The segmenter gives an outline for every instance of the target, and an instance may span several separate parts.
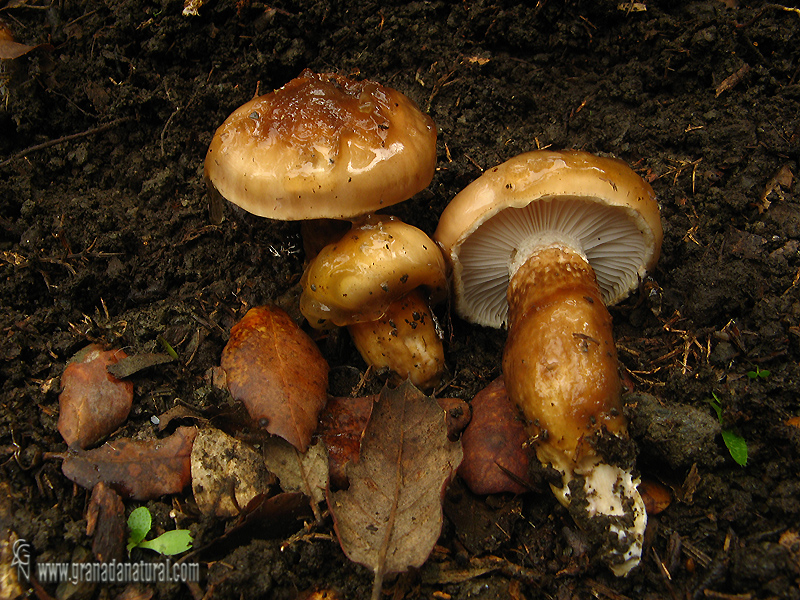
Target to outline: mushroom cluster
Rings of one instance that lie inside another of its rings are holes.
[[[578,152],[535,151],[520,155],[486,172],[454,198],[443,213],[434,236],[452,262],[456,309],[465,320],[493,327],[508,326],[509,333],[503,356],[503,371],[508,395],[523,411],[540,461],[561,472],[561,482],[552,486],[558,500],[568,507],[577,523],[592,534],[601,546],[600,553],[616,575],[626,575],[640,560],[646,515],[633,470],[633,447],[628,441],[611,317],[606,306],[625,297],[658,259],[662,235],[659,211],[652,188],[621,161]]]
[[[212,221],[221,221],[223,198],[258,216],[316,224],[303,228],[310,261],[303,276],[300,309],[310,325],[318,329],[345,326],[366,362],[429,390],[439,384],[445,371],[442,336],[429,305],[447,295],[449,261],[457,313],[470,322],[509,330],[502,361],[506,391],[523,413],[539,460],[560,472],[560,481],[551,485],[556,496],[600,545],[600,553],[616,575],[626,575],[640,560],[646,515],[634,470],[635,449],[629,439],[622,409],[620,377],[608,306],[624,298],[657,262],[663,233],[653,190],[623,162],[578,151],[534,151],[516,157],[484,173],[451,201],[442,215],[432,241],[423,231],[375,211],[409,198],[431,184],[436,158],[436,125],[401,93],[371,81],[356,81],[334,74],[317,74],[307,70],[285,86],[240,106],[218,129],[206,155],[205,176],[210,191]],[[337,219],[345,226],[320,224],[319,219]]]
[[[432,120],[402,93],[369,80],[358,81],[331,73],[318,74],[308,70],[276,91],[253,99],[233,112],[217,130],[206,155],[205,176],[211,199],[211,221],[221,222],[223,198],[255,215],[282,220],[342,219],[352,221],[351,230],[343,236],[339,227],[304,227],[304,246],[318,250],[304,277],[301,309],[311,326],[320,329],[347,324],[358,350],[370,366],[390,369],[400,379],[408,378],[422,389],[436,386],[444,372],[444,353],[436,322],[423,290],[431,292],[434,300],[442,298],[446,287],[444,261],[438,246],[420,230],[395,219],[370,217],[376,211],[407,199],[430,185],[436,161],[436,128]]]

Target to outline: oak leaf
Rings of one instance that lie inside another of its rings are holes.
[[[243,402],[253,420],[269,432],[285,439],[301,452],[306,452],[317,423],[317,419],[327,400],[328,366],[317,346],[299,327],[286,312],[276,307],[263,306],[250,309],[245,317],[231,329],[230,339],[223,351],[221,363],[226,372],[228,388],[234,398]]]
[[[133,394],[133,386],[131,382],[118,379],[108,372],[108,367],[127,357],[123,350],[104,351],[100,345],[92,344],[77,353],[65,369],[61,379],[62,390],[59,397],[59,411],[58,430],[68,445],[76,445],[82,448],[90,447],[114,431],[126,420],[132,406]]]
[[[445,412],[434,399],[424,395],[408,381],[393,390],[385,388],[373,408],[361,442],[359,461],[348,466],[346,471],[351,486],[345,491],[329,493],[328,503],[334,518],[335,529],[343,550],[351,560],[369,567],[375,574],[372,598],[380,597],[384,575],[421,566],[426,560],[440,535],[442,523],[442,500],[445,488],[462,458],[461,443],[448,440]]]
[[[62,463],[62,471],[66,477],[85,488],[90,489],[100,482],[105,482],[123,496],[137,500],[149,500],[163,495],[181,492],[191,479],[190,456],[197,429],[193,427],[180,427],[168,438],[144,441],[128,439],[121,439],[109,442],[93,450],[71,452]]]

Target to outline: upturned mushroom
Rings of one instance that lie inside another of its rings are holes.
[[[429,306],[429,299],[434,302],[443,299],[447,290],[446,265],[439,247],[422,231],[391,216],[370,215],[357,222],[342,239],[325,247],[309,264],[301,281],[303,290],[300,300],[300,309],[314,328],[325,329],[336,326],[347,326],[355,345],[367,363],[378,368],[389,368],[400,379],[410,378],[415,385],[424,389],[436,387],[444,372],[444,353],[436,319]]]
[[[491,169],[458,194],[445,209],[434,236],[452,263],[456,310],[466,320],[492,327],[508,326],[509,333],[503,356],[503,371],[508,393],[524,414],[540,461],[560,471],[561,481],[551,486],[557,498],[600,546],[599,553],[616,575],[626,575],[640,560],[646,515],[633,470],[635,454],[622,411],[621,388],[611,318],[606,305],[622,300],[657,261],[663,234],[654,190],[621,161],[577,151],[535,151],[520,155]]]
[[[216,132],[205,159],[205,175],[211,198],[212,221],[221,222],[222,197],[253,214],[279,220],[300,220],[339,219],[357,222],[361,217],[409,198],[431,184],[436,160],[436,128],[431,118],[400,92],[371,81],[356,81],[333,73],[319,74],[307,70],[275,92],[251,100],[231,114]],[[371,331],[364,324],[350,327],[353,338],[366,362],[380,368],[385,366],[422,387],[434,384],[444,365],[444,354],[432,313],[419,294],[403,297],[397,307],[384,306],[374,319]],[[339,229],[304,227],[305,246],[324,256],[314,261],[314,275],[303,280],[331,277],[319,290],[336,288],[332,281],[352,277],[334,271],[350,268],[323,246],[343,233]],[[302,310],[312,326],[320,328],[344,324],[345,319],[321,317],[309,308],[315,301],[305,300]],[[360,227],[374,227],[370,219],[355,226],[343,239],[362,238]],[[429,254],[441,253],[434,243],[415,227],[414,240],[424,235]],[[389,323],[407,322],[401,311],[412,315],[411,326],[396,328]],[[415,365],[439,365],[439,374],[435,377],[427,366],[416,369]],[[399,344],[403,328],[415,337]],[[401,241],[399,251],[393,241],[390,254],[407,252]],[[338,299],[349,307],[352,299]],[[392,221],[391,230],[398,229],[397,221]],[[326,307],[336,302],[328,296]],[[421,349],[426,349],[427,356],[421,358]],[[375,331],[382,321],[385,327]],[[414,322],[413,315],[423,315]]]

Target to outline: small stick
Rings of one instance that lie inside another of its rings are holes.
[[[9,158],[0,162],[0,168],[5,166],[16,160],[25,156],[30,153],[44,149],[70,141],[103,132],[124,122],[132,120],[133,117],[123,117],[85,131],[50,140],[30,147],[14,154]]]

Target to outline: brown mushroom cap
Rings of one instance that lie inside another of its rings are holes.
[[[370,215],[359,222],[337,242],[327,245],[309,264],[301,281],[303,291],[300,300],[301,311],[313,327],[321,329],[380,319],[393,301],[423,285],[429,290],[433,299],[442,299],[447,287],[445,261],[439,248],[424,232],[391,216]]]
[[[282,220],[300,220],[316,218],[352,218],[407,199],[428,186],[433,176],[436,157],[436,128],[431,118],[420,111],[413,102],[401,93],[371,81],[355,81],[333,73],[319,74],[306,70],[298,77],[272,93],[256,98],[237,109],[216,131],[205,160],[205,176],[210,189],[252,214]]]
[[[534,245],[567,239],[583,253],[594,270],[605,302],[612,304],[624,298],[637,284],[646,271],[653,268],[658,258],[663,234],[658,206],[652,188],[622,161],[593,155],[582,151],[535,151],[523,154],[487,171],[455,197],[443,212],[434,236],[452,263],[457,311],[466,319],[482,325],[501,327],[507,322],[507,293],[509,273],[518,252],[527,251]]]

